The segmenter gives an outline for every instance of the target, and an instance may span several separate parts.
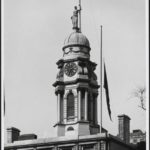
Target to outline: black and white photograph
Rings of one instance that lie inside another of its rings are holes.
[[[1,108],[2,118],[2,149],[7,150],[149,150],[149,94],[148,63],[149,59],[148,40],[148,0],[45,0],[2,0],[2,57],[2,86]]]

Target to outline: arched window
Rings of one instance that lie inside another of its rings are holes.
[[[72,127],[68,127],[67,131],[73,131],[75,129]]]
[[[67,118],[69,119],[74,118],[74,96],[72,92],[70,92],[67,97]]]

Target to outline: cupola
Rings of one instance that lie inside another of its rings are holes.
[[[81,33],[82,32],[74,31],[76,32],[72,32],[65,40],[64,43],[63,50],[68,47],[72,47],[77,46],[78,47],[79,46],[84,47],[90,50],[90,45],[89,41],[86,36]]]
[[[88,58],[89,60],[90,56],[90,50],[91,50],[89,41],[85,35],[83,33],[82,35],[81,28],[81,8],[79,4],[79,10],[76,5],[74,8],[73,15],[71,18],[73,26],[73,32],[67,36],[67,37],[64,42],[63,49],[62,47],[64,54],[63,53],[63,58],[64,60],[71,59],[75,59],[79,57],[82,58]]]
[[[69,35],[66,39],[65,39],[63,48],[62,48],[64,52],[64,56],[63,54],[64,59],[71,59],[79,57],[86,58],[90,58],[90,50],[91,50],[89,41],[85,35],[80,32],[80,31],[76,29],[75,31],[70,34]]]

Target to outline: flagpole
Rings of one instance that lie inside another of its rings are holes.
[[[81,0],[79,0],[79,29],[81,33]]]
[[[5,117],[5,88],[4,79],[3,82],[3,114]]]
[[[102,133],[102,87],[103,89],[102,84],[102,25],[99,27],[101,27],[100,40],[101,38],[100,47],[100,97],[101,95],[100,100],[100,133]]]

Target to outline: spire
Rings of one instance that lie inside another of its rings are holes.
[[[77,32],[81,32],[81,0],[79,0],[79,9],[76,5],[74,8],[73,15],[71,18],[73,26],[73,30],[75,30]]]

